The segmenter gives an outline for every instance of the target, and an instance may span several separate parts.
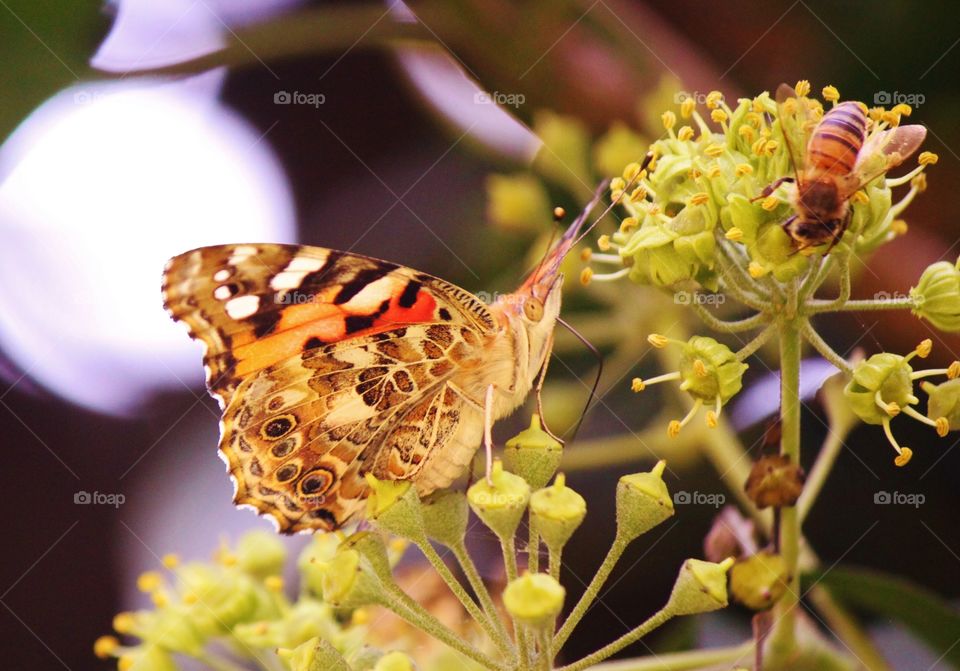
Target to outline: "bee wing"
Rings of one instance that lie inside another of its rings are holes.
[[[873,134],[862,147],[852,172],[858,185],[854,190],[861,188],[881,175],[901,164],[917,150],[925,139],[927,131],[923,125],[914,124],[912,125],[900,126],[881,132]]]
[[[798,179],[802,177],[804,166],[807,145],[813,125],[812,118],[805,100],[799,97],[794,88],[782,82],[776,92],[776,100],[778,107],[778,115],[781,131],[788,150],[795,173]]]

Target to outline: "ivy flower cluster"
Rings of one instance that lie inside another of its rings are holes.
[[[118,634],[140,641],[126,646],[113,636],[102,637],[93,646],[98,656],[117,658],[120,671],[176,671],[178,657],[195,658],[216,671],[237,671],[239,661],[269,671],[411,671],[415,668],[445,669],[553,669],[557,654],[597,597],[627,545],[674,514],[672,498],[662,478],[666,462],[660,461],[651,471],[621,476],[616,489],[616,534],[608,554],[581,598],[558,627],[567,592],[560,582],[561,555],[587,514],[586,501],[556,472],[561,446],[542,429],[535,414],[530,427],[510,441],[504,460],[495,462],[490,479],[482,478],[465,491],[443,491],[421,501],[411,483],[368,478],[371,489],[366,512],[370,530],[315,535],[297,561],[301,583],[297,600],[288,599],[281,575],[286,556],[282,545],[270,534],[255,532],[242,537],[235,548],[222,548],[215,562],[182,564],[174,557],[165,558],[166,577],[157,571],[143,574],[137,584],[152,597],[155,609],[117,615],[113,624]],[[559,668],[565,671],[580,671],[610,657],[674,617],[712,611],[727,605],[727,572],[734,560],[714,562],[692,559],[684,562],[667,603],[642,624],[593,653]],[[462,608],[470,625],[455,631],[400,586],[397,563],[408,546],[414,545]],[[408,641],[394,640],[395,649],[377,649],[370,645],[377,613],[384,610],[449,647],[450,655],[429,660],[429,666],[415,667]],[[464,543],[470,511],[501,541],[506,585],[495,596],[482,578]],[[464,580],[442,559],[436,547],[447,547]],[[517,536],[526,520],[526,547],[517,550]],[[542,546],[547,550],[547,566],[539,566]]]

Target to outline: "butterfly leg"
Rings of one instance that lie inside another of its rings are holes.
[[[495,388],[491,383],[486,389],[484,405],[484,442],[486,461],[485,473],[488,484],[492,485],[493,445],[492,437],[493,411]]]
[[[547,425],[543,411],[542,398],[542,391],[544,384],[549,362],[552,355],[552,350],[554,342],[554,336],[552,332],[549,336],[546,347],[546,354],[535,388],[537,408],[537,412],[540,418],[542,427],[550,437],[562,444],[565,442],[553,432]]]

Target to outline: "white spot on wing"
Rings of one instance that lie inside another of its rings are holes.
[[[219,270],[214,274],[213,279],[218,282],[222,282],[226,280],[230,277],[232,273],[229,269],[224,268]]]
[[[249,295],[231,299],[224,305],[228,316],[235,320],[247,318],[257,312],[259,305],[259,296]]]
[[[324,252],[321,258],[298,256],[293,258],[283,270],[272,278],[270,286],[276,291],[295,289],[300,286],[307,274],[318,271],[324,266],[328,256],[328,252]]]
[[[214,290],[214,297],[219,300],[225,300],[229,299],[233,295],[229,287],[225,285],[221,285]]]

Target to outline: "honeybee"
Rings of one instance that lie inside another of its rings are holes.
[[[792,199],[795,213],[781,225],[801,250],[829,243],[828,252],[839,241],[849,224],[851,214],[849,199],[859,190],[891,169],[899,165],[917,150],[926,137],[926,128],[920,125],[897,126],[884,131],[874,133],[865,141],[869,122],[864,104],[852,101],[840,102],[823,115],[810,134],[803,154],[799,155],[791,145],[790,119],[796,119],[800,126],[797,131],[800,137],[806,137],[810,123],[806,122],[806,105],[789,85],[781,84],[776,95],[781,125],[796,176],[782,178],[765,188],[760,198],[768,196],[781,184],[797,182]],[[785,111],[784,103],[792,98],[797,102],[796,110]]]

